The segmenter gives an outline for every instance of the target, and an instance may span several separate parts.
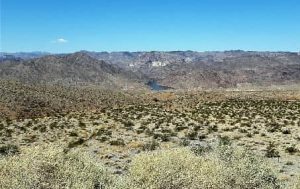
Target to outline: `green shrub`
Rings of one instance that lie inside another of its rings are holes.
[[[10,156],[0,159],[0,188],[13,189],[20,188],[24,189],[39,188],[55,189],[62,188],[88,188],[103,187],[107,186],[112,182],[112,178],[104,167],[87,154],[77,151],[73,151],[66,153],[61,149],[54,146],[48,146],[40,147],[25,148],[20,155]]]

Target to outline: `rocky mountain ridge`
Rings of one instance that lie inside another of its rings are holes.
[[[299,53],[293,52],[260,52],[235,50],[237,51],[211,52],[179,51],[162,52],[158,51],[144,52],[99,52],[81,51],[76,53],[64,55],[50,55],[28,60],[2,60],[0,67],[0,78],[11,79],[17,78],[18,80],[31,82],[42,81],[52,84],[62,83],[66,85],[72,84],[77,85],[81,84],[84,85],[90,84],[99,85],[106,87],[113,86],[118,86],[122,88],[127,88],[128,84],[131,86],[138,86],[136,82],[145,87],[149,80],[154,80],[163,85],[175,89],[206,89],[252,87],[276,86],[289,85],[296,85],[300,84],[300,57]]]

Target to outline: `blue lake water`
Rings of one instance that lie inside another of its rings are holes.
[[[154,80],[150,80],[147,84],[151,89],[151,90],[156,91],[160,91],[164,90],[171,89],[171,87],[161,85],[157,83],[158,82]]]

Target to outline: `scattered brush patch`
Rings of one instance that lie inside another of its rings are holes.
[[[48,146],[27,148],[23,149],[21,155],[10,156],[0,159],[0,188],[13,189],[20,188],[24,189],[39,188],[73,188],[77,189],[88,188],[94,189],[95,188],[104,188],[112,184],[113,178],[106,169],[89,155],[78,151],[71,151],[66,153],[61,149],[54,146]]]
[[[87,153],[77,150],[71,150],[67,152],[57,146],[53,145],[26,148],[22,148],[19,154],[8,156],[2,156],[0,159],[0,188],[14,189],[17,188],[27,189],[36,188],[45,188],[49,189],[60,188],[78,188],[97,189],[101,188],[110,189],[185,189],[224,189],[228,188],[235,189],[280,189],[284,187],[277,178],[272,166],[265,161],[264,157],[257,156],[249,151],[222,143],[217,145],[213,145],[210,150],[199,153],[194,153],[189,147],[183,147],[164,150],[148,151],[137,155],[130,164],[127,174],[115,176],[93,157]],[[300,179],[298,179],[287,188],[299,189],[300,183]]]

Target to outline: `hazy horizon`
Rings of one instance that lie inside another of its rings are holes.
[[[10,52],[0,51],[0,53],[8,54],[27,53],[36,53],[55,54],[69,54],[81,52],[87,52],[104,53],[108,53],[127,52],[131,53],[148,52],[186,52],[190,52],[188,51],[201,53],[218,52],[227,52],[234,51],[253,52],[258,52],[281,53],[286,53],[284,52],[293,53],[300,53],[300,49],[299,51],[267,51],[269,50],[264,51],[246,50],[237,49],[233,49],[231,50],[220,50],[222,51],[215,50],[217,51],[211,50],[200,51],[188,50],[172,50],[168,51],[160,50],[139,51],[123,51],[119,50],[115,51],[97,51],[81,50],[69,52],[57,52],[39,51],[22,51]]]

